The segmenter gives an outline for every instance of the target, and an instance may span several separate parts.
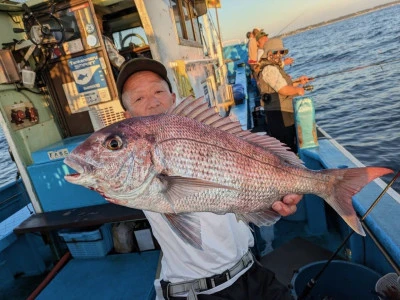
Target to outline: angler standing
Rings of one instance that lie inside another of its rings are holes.
[[[248,44],[248,63],[250,67],[252,72],[254,72],[254,68],[255,66],[258,62],[258,49],[257,45],[256,36],[260,31],[260,29],[256,28],[254,28],[252,32],[248,32],[250,33],[248,39],[249,39]]]
[[[264,45],[264,53],[259,62],[259,72],[257,76],[257,83],[261,94],[268,123],[268,134],[276,138],[290,147],[293,152],[297,152],[295,125],[294,124],[293,97],[304,95],[304,88],[300,86],[306,84],[310,79],[306,76],[302,76],[296,80],[292,81],[291,77],[284,71],[282,64],[282,57],[288,54],[288,50],[284,47],[282,40],[278,38],[274,38],[267,41]]]
[[[272,272],[262,267],[253,257],[248,248],[254,245],[254,239],[247,225],[242,222],[238,222],[234,214],[218,215],[206,212],[193,213],[199,217],[203,244],[203,250],[197,249],[184,242],[171,228],[165,220],[162,214],[145,211],[145,214],[151,225],[154,235],[157,239],[163,252],[161,275],[162,281],[156,280],[155,284],[158,298],[175,299],[291,299],[287,288],[278,282]],[[117,81],[117,88],[126,117],[133,117],[146,116],[164,113],[175,104],[176,96],[172,91],[165,67],[157,61],[143,58],[130,60],[123,65]],[[294,195],[286,195],[282,202],[275,202],[272,208],[283,216],[290,215],[296,211],[296,205],[300,200],[302,196]]]

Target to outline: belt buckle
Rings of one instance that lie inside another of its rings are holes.
[[[247,267],[252,263],[253,260],[252,257],[251,252],[247,252],[242,258],[242,261],[245,269]]]
[[[169,291],[170,283],[168,283],[166,287],[166,300],[167,300],[171,299],[169,298],[170,294]]]
[[[163,293],[163,297],[167,300],[171,299],[170,298],[169,287],[170,289],[170,282],[167,282],[163,280],[161,280],[160,283]]]
[[[213,288],[221,284],[226,282],[226,281],[230,280],[230,274],[228,270],[220,274],[216,275],[215,275],[209,278],[209,280],[211,284],[211,288]]]

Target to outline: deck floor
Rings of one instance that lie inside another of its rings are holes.
[[[332,252],[324,248],[318,246],[302,238],[295,238],[261,258],[261,263],[267,268],[274,272],[278,280],[287,286],[291,281],[295,271],[296,271],[303,266],[313,262],[329,259],[332,254]]]
[[[159,250],[137,253],[110,255],[101,258],[87,259],[73,259],[65,266],[39,295],[36,300],[51,300],[56,298],[60,300],[101,299],[154,299],[155,295],[154,286],[154,281],[159,259]]]
[[[37,287],[44,279],[46,277],[47,273],[39,275],[26,277],[22,277],[16,278],[12,281],[9,281],[0,283],[0,300],[24,300],[28,298]]]

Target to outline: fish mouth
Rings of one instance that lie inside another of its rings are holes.
[[[64,164],[65,164],[77,172],[69,174],[68,174],[64,176],[65,180],[71,183],[76,183],[80,181],[81,177],[81,175],[85,172],[84,168],[81,163],[69,156],[68,157],[64,159]]]

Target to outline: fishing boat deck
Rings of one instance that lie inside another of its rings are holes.
[[[296,237],[280,246],[273,251],[262,257],[260,262],[264,266],[274,272],[278,280],[282,283],[286,285],[290,284],[294,273],[303,266],[313,262],[329,259],[333,253],[332,252],[313,243],[303,238]]]
[[[298,206],[298,211],[300,216],[284,218],[274,225],[275,237],[272,244],[274,250],[261,258],[262,263],[276,273],[279,280],[285,284],[289,284],[295,270],[309,263],[330,258],[331,254],[339,247],[349,230],[332,210],[329,206],[324,205],[322,199],[312,195],[306,195],[303,200]],[[399,195],[390,190],[383,197],[380,203],[366,220],[365,229],[373,228],[377,240],[384,248],[388,249],[394,264],[399,265],[400,259],[398,246],[400,242],[400,232],[389,229],[396,226],[396,216],[400,212],[399,201]],[[319,147],[302,150],[302,158],[309,167],[318,169],[327,168],[347,168],[363,166],[357,160],[326,133],[318,129]],[[370,236],[364,239],[354,235],[341,251],[336,259],[344,259],[360,263],[368,262],[370,266],[384,274],[391,271],[392,267],[385,260]],[[238,118],[244,129],[251,128],[251,120],[250,113],[254,109],[257,97],[254,86],[246,82],[240,68],[236,68],[236,83],[240,83],[247,87],[248,97],[243,105],[238,105],[232,111]],[[368,185],[354,197],[354,205],[358,214],[363,215],[386,185],[380,178]],[[385,262],[378,265],[373,264],[374,259]],[[364,252],[366,246],[369,250],[368,254]],[[244,107],[247,113],[243,113]]]
[[[156,277],[160,251],[148,251],[143,253],[111,254],[101,258],[91,259],[72,259],[65,266],[42,292],[37,299],[53,299],[55,294],[60,299],[106,298],[131,299],[154,299],[153,281]],[[281,220],[274,226],[275,238],[272,245],[274,250],[261,258],[262,263],[276,273],[278,279],[285,284],[289,284],[295,270],[307,263],[328,259],[340,244],[343,239],[337,228],[341,224],[326,224],[329,231],[322,228],[320,232],[304,220],[289,217]],[[61,213],[45,214],[51,217],[46,224],[42,224],[34,217],[29,218],[29,223],[22,224],[13,231],[19,233],[55,230],[68,227],[82,227],[82,222],[77,221],[77,216],[84,219],[90,215],[80,214],[78,210],[67,214]],[[241,82],[248,90],[248,97],[240,104],[232,108],[231,113],[242,125],[244,129],[251,128],[251,120],[250,113],[255,105],[255,97],[254,86],[248,85],[244,68],[236,70],[236,82]],[[32,277],[29,282],[26,278],[16,279],[13,286],[10,290],[5,289],[3,294],[13,295],[12,299],[25,299],[39,282],[40,277]],[[325,155],[331,157],[325,161],[332,161],[333,152],[331,142],[328,138],[320,141],[321,149],[317,150],[307,150],[306,155],[323,163]],[[331,165],[325,167],[353,166],[351,161],[338,156]],[[97,224],[101,220],[105,222],[111,222],[110,211],[106,210],[99,214],[94,214]],[[395,214],[393,199],[384,199],[381,209],[387,209],[387,205],[391,206],[390,214]],[[377,184],[375,183],[358,196],[361,197],[377,192]],[[16,293],[18,284],[25,289],[25,293]],[[364,259],[353,252],[353,259],[357,261]],[[389,237],[389,246],[396,245],[396,241]],[[388,223],[393,222],[388,217],[378,223]],[[329,215],[329,208],[324,207],[324,211]],[[366,207],[371,203],[367,202],[362,205]],[[300,204],[298,210],[305,210]],[[391,232],[391,236],[399,234]],[[307,200],[305,201],[316,201],[316,199]],[[117,210],[123,207],[116,206]],[[359,206],[360,200],[355,204]],[[345,252],[341,252],[342,258]]]
[[[155,293],[153,284],[156,277],[157,268],[159,260],[160,252],[157,250],[138,253],[111,255],[102,258],[72,259],[67,264],[38,296],[36,299],[40,300],[53,299],[57,294],[57,299],[64,299],[68,300],[79,299],[154,299]]]

